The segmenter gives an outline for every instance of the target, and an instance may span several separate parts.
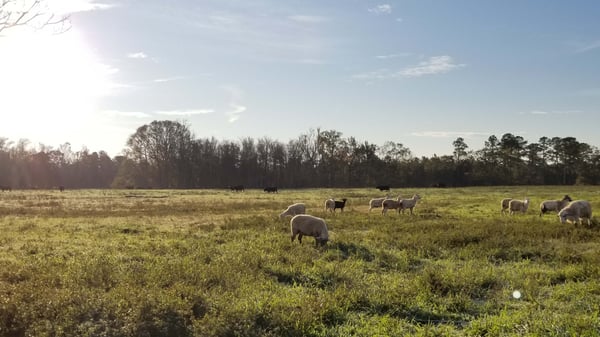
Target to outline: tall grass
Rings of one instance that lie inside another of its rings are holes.
[[[286,190],[270,195],[254,189],[239,193],[214,190],[147,190],[16,191],[0,193],[0,336],[487,336],[600,336],[600,236],[598,223],[591,227],[560,224],[555,215],[538,216],[537,206],[543,199],[559,198],[566,194],[591,201],[594,208],[600,206],[600,191],[593,187],[536,187],[524,186],[452,189],[408,189],[391,192],[408,197],[417,192],[422,196],[413,216],[391,212],[384,216],[377,210],[368,213],[368,200],[381,195],[376,189],[326,189]],[[279,220],[277,215],[293,202],[306,202],[308,213],[327,219],[331,240],[326,248],[316,248],[308,237],[302,245],[290,242],[289,219]],[[526,198],[533,200],[528,214],[501,216],[499,201],[505,197]],[[330,197],[350,199],[343,213],[325,213],[324,200]],[[523,295],[519,299],[512,296],[516,289]]]

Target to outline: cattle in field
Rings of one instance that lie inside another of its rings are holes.
[[[12,188],[9,186],[1,186],[0,188],[2,191],[3,192],[8,191],[8,192],[12,191]]]
[[[268,186],[263,189],[264,192],[271,193],[278,193],[278,188],[275,186]]]
[[[59,191],[62,192],[65,190],[65,187],[61,185],[60,187],[59,185]]]
[[[390,186],[388,185],[379,185],[375,187],[381,191],[390,191]]]
[[[235,186],[230,186],[230,190],[236,192],[244,191],[245,190],[243,185],[233,185]]]

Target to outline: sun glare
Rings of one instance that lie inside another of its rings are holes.
[[[112,87],[111,78],[116,70],[100,63],[82,37],[74,28],[61,34],[48,34],[41,32],[28,32],[0,37],[0,109],[2,116],[2,132],[1,136],[36,139],[54,139],[57,127],[88,122],[95,112],[98,98],[109,93]]]

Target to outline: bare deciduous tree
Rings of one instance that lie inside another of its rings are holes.
[[[47,0],[0,0],[0,33],[16,27],[29,27],[35,29],[41,29],[47,27],[51,27],[57,32],[65,32],[69,27],[69,15],[58,15],[51,10]]]

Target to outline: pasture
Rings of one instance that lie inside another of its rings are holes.
[[[0,193],[0,336],[440,336],[600,336],[600,227],[596,217],[592,227],[560,224],[555,214],[538,217],[540,201],[570,196],[591,201],[593,209],[600,211],[600,188],[592,186],[503,187],[392,189],[389,196],[421,194],[413,216],[390,211],[384,217],[379,210],[367,211],[369,199],[387,194],[376,189],[333,189],[279,190],[278,194],[254,190],[112,190],[14,191]],[[307,213],[326,219],[331,236],[327,248],[316,248],[312,237],[306,237],[302,245],[290,242],[289,217],[281,221],[277,215],[294,202],[306,202]],[[532,199],[528,213],[504,217],[500,212],[500,200],[505,197]],[[324,200],[331,197],[348,199],[344,212],[324,212]]]

